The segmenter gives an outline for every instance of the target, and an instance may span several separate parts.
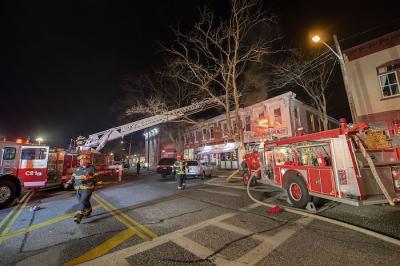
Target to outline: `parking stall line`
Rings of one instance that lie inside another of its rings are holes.
[[[155,233],[148,228],[132,218],[128,215],[121,211],[115,207],[108,201],[103,197],[97,194],[95,194],[95,197],[100,200],[111,209],[115,210],[115,212],[123,217],[129,222],[141,230],[151,238],[156,238],[157,236]]]
[[[31,197],[33,196],[34,192],[35,191],[31,191],[26,194],[29,194],[25,197],[23,199],[22,205],[19,206],[18,210],[15,214],[10,216],[9,219],[10,219],[8,223],[6,223],[5,228],[1,233],[0,237],[4,236],[5,235],[9,232],[19,216],[20,216],[22,212],[25,208]],[[2,240],[0,240],[0,245],[2,242]]]
[[[102,201],[102,199],[97,196],[99,195],[94,194],[93,196],[96,201],[104,208],[115,218],[120,222],[126,226],[126,227],[136,231],[136,233],[142,240],[147,241],[151,239],[146,235],[139,231],[132,225],[127,221],[120,215],[121,211],[118,212],[118,210],[110,207]]]
[[[136,230],[131,230],[133,229],[129,228],[122,231],[113,237],[109,239],[100,245],[90,250],[84,254],[64,264],[64,266],[78,265],[79,264],[92,260],[96,258],[104,255],[114,248],[130,238],[131,237],[137,233]]]
[[[78,265],[79,264],[95,259],[108,253],[109,251],[118,246],[133,236],[136,235],[144,241],[148,241],[152,239],[152,237],[148,235],[143,233],[135,228],[140,223],[136,222],[132,224],[131,220],[134,221],[133,219],[128,219],[126,215],[121,211],[117,209],[110,203],[102,197],[94,193],[93,198],[105,209],[115,218],[120,222],[127,227],[127,228],[116,235],[78,257],[71,260],[64,264],[64,266]],[[143,228],[144,226],[139,227]],[[151,235],[155,235],[154,233]]]
[[[11,210],[6,216],[0,223],[0,228],[9,220],[18,209],[19,208],[21,203],[23,203],[27,196],[31,193],[33,192],[31,191],[30,191],[24,195],[19,204],[18,204],[11,209]]]
[[[67,214],[50,219],[45,221],[41,223],[26,227],[20,229],[0,236],[0,242],[23,234],[37,230],[50,225],[53,224],[60,222],[73,217],[76,213],[77,212],[73,212]],[[94,205],[93,210],[95,210],[101,208],[100,204],[95,206]]]

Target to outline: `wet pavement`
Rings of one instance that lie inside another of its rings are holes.
[[[304,215],[283,211],[278,214],[269,214],[266,207],[254,203],[247,195],[242,183],[226,183],[223,178],[214,178],[210,180],[190,179],[186,190],[178,191],[173,177],[163,178],[151,171],[138,177],[127,172],[122,183],[116,182],[115,177],[103,178],[103,188],[97,190],[92,200],[95,209],[90,217],[83,220],[82,224],[76,225],[72,220],[76,205],[74,192],[60,189],[36,192],[27,201],[8,209],[0,211],[0,219],[9,218],[0,228],[0,265],[75,265],[81,263],[95,265],[272,265],[377,265],[395,265],[400,259],[400,240],[390,241]],[[400,226],[393,219],[399,218],[399,209],[383,206],[366,209],[340,205],[324,210],[322,215],[349,220],[390,233],[395,237],[399,234]],[[264,201],[285,204],[284,200],[279,200],[278,192],[271,188],[254,188],[251,193],[257,198]],[[33,212],[28,208],[38,204],[42,209]],[[387,229],[381,230],[385,222]]]

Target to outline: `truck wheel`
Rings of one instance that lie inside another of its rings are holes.
[[[307,203],[311,201],[307,187],[303,180],[302,181],[301,177],[295,176],[297,177],[291,177],[288,179],[287,192],[289,198],[292,205],[297,208],[305,208],[307,204]]]
[[[4,208],[11,204],[15,199],[16,197],[16,189],[15,184],[8,180],[0,180],[0,208]]]

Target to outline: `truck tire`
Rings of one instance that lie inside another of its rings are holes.
[[[298,176],[291,176],[293,177],[289,177],[286,190],[291,203],[294,207],[299,208],[304,208],[308,205],[306,204],[311,201],[311,197],[310,196],[306,185],[302,178]]]
[[[15,200],[16,196],[16,187],[14,183],[8,180],[0,180],[0,209],[4,208],[8,206]]]

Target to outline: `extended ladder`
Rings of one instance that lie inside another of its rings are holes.
[[[180,108],[165,112],[165,113],[146,118],[130,123],[120,126],[112,128],[90,135],[85,143],[84,147],[89,148],[89,147],[96,148],[96,150],[101,150],[109,140],[110,141],[121,138],[125,135],[138,131],[163,123],[181,118],[186,115],[190,115],[214,107],[218,105],[218,99],[213,98],[209,98],[209,99],[202,101]]]

